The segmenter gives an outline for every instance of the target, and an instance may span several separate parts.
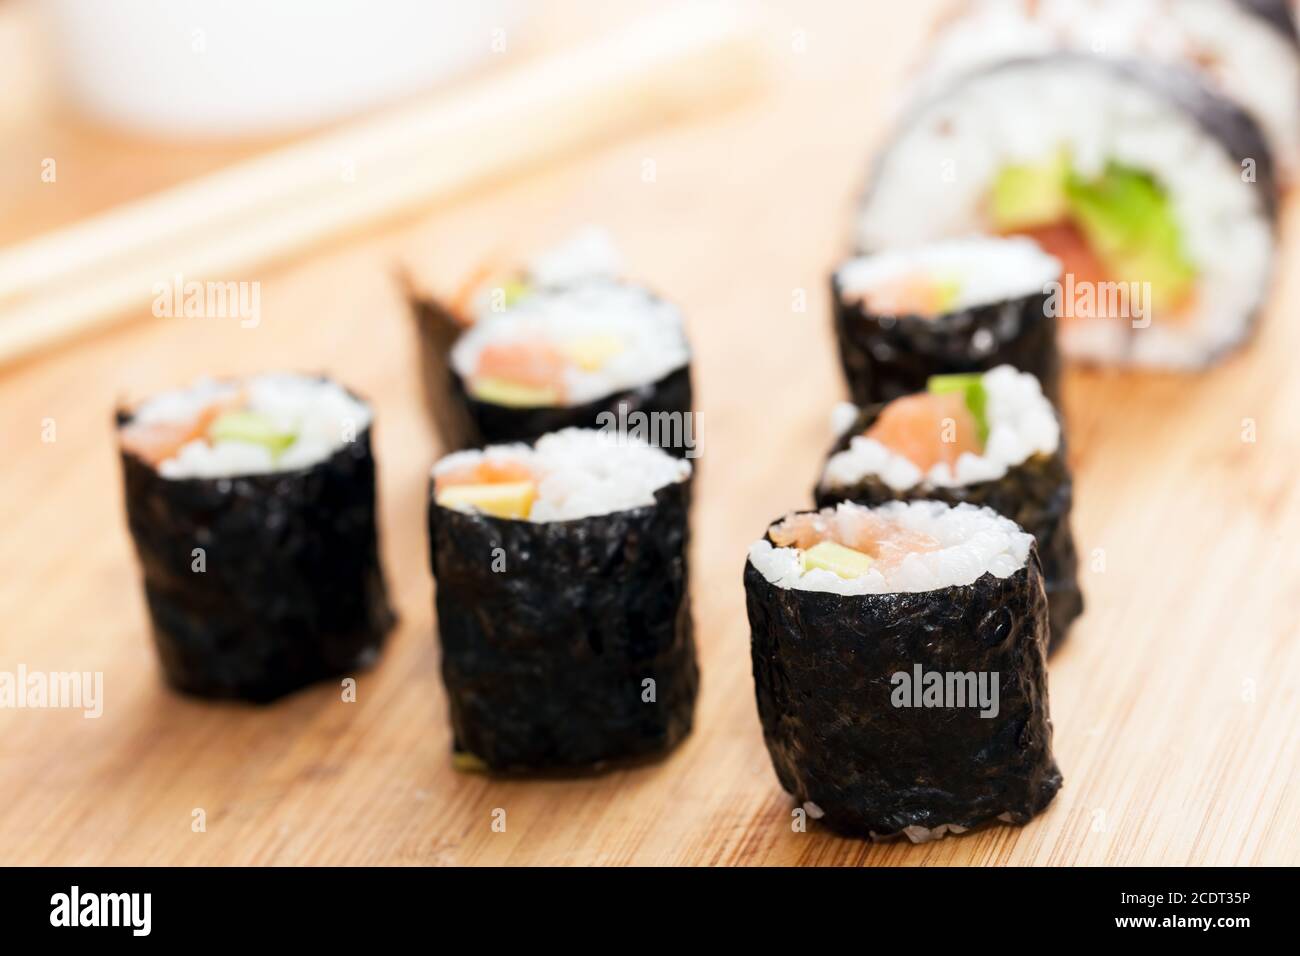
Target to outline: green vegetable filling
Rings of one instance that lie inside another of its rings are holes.
[[[258,412],[245,410],[228,412],[217,418],[209,428],[208,436],[212,442],[225,441],[236,441],[265,446],[270,451],[273,457],[277,457],[293,444],[297,437],[296,433],[281,431],[269,416]]]
[[[868,571],[874,562],[871,556],[831,541],[822,541],[802,553],[801,558],[804,573],[816,569],[826,570],[844,579],[852,579],[860,576]]]
[[[1068,152],[1061,151],[1051,160],[1044,163],[1007,166],[1003,168],[994,183],[991,198],[991,208],[994,226],[998,231],[1009,232],[1057,224],[1069,218],[1070,212],[1066,189],[1066,185],[1072,174]]]
[[[932,394],[940,395],[958,392],[962,393],[967,407],[975,420],[980,444],[987,442],[989,431],[989,426],[987,412],[988,396],[984,386],[982,373],[967,373],[965,374],[950,374],[931,376],[927,381],[927,391]]]
[[[531,293],[532,287],[525,279],[513,277],[506,280],[503,284],[503,305],[508,308],[513,306],[526,297]]]
[[[1111,161],[1099,177],[1086,178],[1074,170],[1067,154],[1063,151],[1047,163],[1006,166],[994,182],[991,195],[991,211],[994,227],[1001,232],[1024,231],[1069,222],[1076,227],[1113,282],[1150,282],[1153,305],[1174,307],[1190,293],[1196,278],[1196,269],[1184,252],[1182,236],[1170,198],[1157,181],[1146,172]]]

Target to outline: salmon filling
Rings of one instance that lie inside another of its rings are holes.
[[[953,467],[963,453],[982,454],[985,445],[980,438],[980,426],[963,393],[955,392],[940,394],[927,392],[902,397],[887,404],[864,435],[905,457],[925,473],[941,462]]]
[[[846,519],[843,514],[835,516],[833,512],[798,513],[789,516],[769,530],[768,536],[776,547],[795,548],[804,553],[806,570],[817,568],[833,571],[843,577],[858,576],[845,571],[855,571],[860,574],[873,567],[885,574],[900,566],[909,554],[937,551],[941,548],[940,542],[928,534],[906,528],[900,523],[863,509]],[[826,544],[836,545],[867,559],[862,561],[825,548]],[[819,552],[829,559],[808,561],[806,557]]]
[[[1185,253],[1182,233],[1172,201],[1159,183],[1143,171],[1112,162],[1098,175],[1084,175],[1075,170],[1068,152],[1062,152],[1048,162],[1005,167],[994,182],[989,203],[990,226],[1002,235],[1026,235],[1060,261],[1069,287],[1081,291],[1060,314],[1061,319],[1136,318],[1147,308],[1158,309],[1162,319],[1176,321],[1190,314],[1195,301],[1197,271]],[[1133,301],[1134,292],[1143,296],[1143,301]]]
[[[529,517],[537,495],[538,481],[532,469],[522,462],[502,459],[484,459],[476,463],[451,469],[435,476],[435,499],[439,505],[449,508],[471,506],[495,517],[521,519]]]
[[[124,449],[156,468],[163,462],[176,456],[185,445],[197,440],[213,441],[212,428],[226,412],[236,412],[246,404],[247,398],[243,392],[215,401],[202,409],[192,419],[185,421],[132,422],[121,430],[121,442]]]
[[[506,460],[485,460],[476,464],[464,466],[450,470],[436,476],[435,483],[436,491],[458,485],[499,484],[536,480],[532,470],[522,462]]]
[[[558,344],[538,338],[515,342],[487,344],[482,350],[469,389],[477,398],[497,404],[520,406],[543,406],[563,404],[567,398],[568,376],[574,371],[592,372],[600,370],[608,360],[624,349],[624,343],[616,336],[596,334],[578,337]]]
[[[874,315],[909,315],[925,318],[935,318],[953,311],[959,301],[961,285],[959,280],[941,278],[925,272],[918,271],[879,282],[858,294],[857,300]]]

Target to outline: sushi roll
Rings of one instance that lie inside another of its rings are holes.
[[[989,509],[935,502],[897,502],[872,508],[846,502],[817,512],[794,513],[775,522],[749,552],[744,574],[757,702],[764,738],[780,783],[809,815],[843,833],[878,839],[904,836],[917,843],[994,822],[1024,824],[1047,806],[1063,782],[1052,754],[1046,663],[1047,609],[1033,537]]]
[[[1062,263],[1064,275],[1047,306],[1057,318],[1064,355],[1096,363],[1192,370],[1218,359],[1243,341],[1267,294],[1275,253],[1276,191],[1271,156],[1256,124],[1241,109],[1199,84],[1193,75],[1120,60],[1065,54],[1006,62],[968,76],[911,112],[880,159],[860,210],[855,239],[861,251],[877,251],[978,232],[1029,236]]]
[[[534,446],[515,444],[454,453],[440,460],[432,472],[429,529],[438,628],[457,764],[504,772],[576,769],[667,752],[690,732],[698,682],[688,581],[688,488],[692,465],[640,441],[594,430],[570,429],[541,437]]]
[[[966,0],[943,24],[930,45],[915,88],[918,96],[937,94],[967,74],[1008,59],[1066,51],[1137,59],[1191,71],[1220,95],[1240,105],[1260,127],[1287,179],[1293,181],[1300,152],[1300,42],[1288,0],[1033,0]]]
[[[695,457],[689,351],[680,310],[644,288],[617,278],[617,259],[598,234],[584,234],[543,256],[522,273],[472,294],[467,305],[447,305],[418,297],[414,302],[420,326],[426,396],[445,448],[460,449],[496,443],[532,442],[542,435],[570,427],[607,427],[610,422],[646,422],[643,432],[680,457]]]
[[[925,389],[927,379],[936,374],[981,371],[1006,363],[1035,374],[1051,400],[1059,403],[1059,353],[1056,341],[1056,320],[1047,307],[1051,284],[1061,279],[1061,264],[1027,239],[984,237],[937,242],[913,248],[854,258],[842,266],[831,276],[834,323],[842,365],[853,401],[861,406],[890,400]]]
[[[163,674],[173,687],[193,695],[269,701],[320,679],[351,673],[374,662],[395,619],[388,601],[378,555],[375,470],[371,449],[372,412],[366,403],[328,379],[289,374],[266,374],[241,380],[204,382],[156,396],[117,414],[128,523],[142,567],[144,588]]]
[[[875,506],[897,500],[931,499],[953,504],[965,502],[992,508],[1036,537],[1050,611],[1050,649],[1057,647],[1084,606],[1077,579],[1077,553],[1071,528],[1072,482],[1058,416],[1033,375],[1003,365],[986,373],[937,376],[930,379],[925,390],[860,410],[830,453],[814,493],[819,508],[847,500]]]

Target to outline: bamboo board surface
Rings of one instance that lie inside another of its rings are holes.
[[[0,670],[103,671],[104,713],[96,720],[68,710],[0,710],[0,864],[1240,864],[1300,862],[1300,635],[1295,611],[1300,531],[1300,379],[1293,370],[1300,329],[1286,305],[1300,295],[1300,246],[1287,245],[1272,306],[1251,349],[1197,379],[1072,372],[1065,384],[1087,612],[1051,665],[1051,705],[1064,788],[1046,812],[1024,829],[1001,827],[924,846],[870,844],[839,838],[816,826],[797,833],[764,749],[754,703],[741,575],[746,547],[775,515],[806,502],[828,438],[828,409],[843,393],[830,332],[825,276],[844,244],[849,210],[905,66],[918,50],[935,4],[826,3],[773,8],[776,83],[765,96],[719,116],[660,128],[261,275],[217,277],[261,282],[262,322],[254,329],[227,319],[150,319],[0,373]],[[692,736],[663,762],[574,780],[505,781],[454,772],[436,651],[424,513],[426,470],[438,453],[420,402],[414,331],[391,277],[395,263],[410,263],[428,284],[451,282],[484,255],[525,253],[589,221],[609,226],[635,274],[683,305],[696,352],[695,377],[704,446],[695,507],[692,578],[703,683]],[[170,693],[159,680],[124,513],[110,416],[115,401],[210,374],[286,367],[329,370],[376,403],[383,560],[401,623],[350,704],[328,683],[266,708],[196,702]],[[93,179],[42,185],[36,172],[7,167],[0,195],[42,188],[84,191],[86,208],[98,207]],[[491,828],[496,809],[506,810],[505,833]]]

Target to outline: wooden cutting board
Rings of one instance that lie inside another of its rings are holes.
[[[828,410],[842,392],[829,326],[825,276],[846,242],[850,208],[906,65],[919,49],[935,4],[788,4],[773,6],[777,80],[767,97],[710,120],[670,126],[571,163],[544,170],[271,273],[227,278],[262,282],[262,323],[248,330],[232,320],[149,318],[0,374],[0,529],[0,669],[102,671],[105,697],[100,719],[60,710],[0,710],[0,863],[11,864],[1199,864],[1300,863],[1300,650],[1295,543],[1300,537],[1300,379],[1293,370],[1300,329],[1286,305],[1299,295],[1300,247],[1286,246],[1273,305],[1252,348],[1219,369],[1191,378],[1071,373],[1066,396],[1088,612],[1051,665],[1051,702],[1065,787],[1047,812],[1024,829],[1001,827],[925,846],[875,845],[835,837],[817,826],[797,833],[763,746],[754,704],[741,576],[746,548],[773,516],[806,503],[828,439]],[[694,735],[662,763],[574,780],[504,781],[453,772],[434,633],[424,514],[426,470],[438,453],[421,407],[413,328],[390,276],[396,263],[410,263],[428,284],[451,282],[487,253],[526,253],[589,221],[610,227],[635,273],[684,307],[694,345],[704,447],[694,518],[693,585],[703,681]],[[183,700],[160,684],[125,519],[110,417],[114,401],[210,374],[278,368],[327,369],[375,401],[384,562],[402,622],[351,704],[327,684],[264,708]],[[92,137],[62,139],[85,174],[60,180],[59,207],[100,208],[114,190],[85,152]],[[5,166],[0,196],[47,187],[16,166]],[[492,830],[495,810],[505,810],[505,832]],[[42,202],[25,204],[35,231]],[[174,174],[160,153],[159,182]]]

